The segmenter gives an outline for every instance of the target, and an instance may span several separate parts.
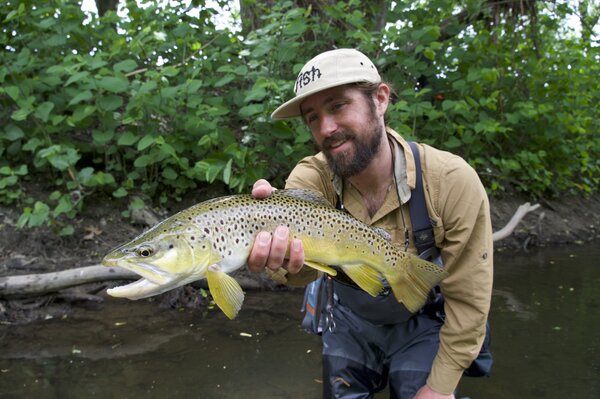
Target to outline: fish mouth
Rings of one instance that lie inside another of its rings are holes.
[[[140,275],[141,279],[128,284],[107,289],[107,292],[110,296],[135,300],[157,295],[177,286],[177,276],[164,271],[150,264],[144,263],[138,263],[132,264],[127,262],[108,260],[104,259],[102,263],[105,266],[112,267],[116,266],[133,272]]]

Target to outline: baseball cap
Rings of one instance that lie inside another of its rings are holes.
[[[319,54],[304,65],[296,79],[294,88],[295,97],[278,107],[271,115],[271,119],[278,120],[296,117],[301,115],[300,108],[302,101],[311,95],[323,90],[350,83],[362,82],[377,83],[381,82],[381,78],[375,66],[367,56],[355,49],[336,49]]]

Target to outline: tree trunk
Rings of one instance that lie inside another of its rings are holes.
[[[111,11],[117,12],[117,11],[119,0],[95,0],[95,1],[97,8],[99,17],[105,16],[106,12],[113,10]]]

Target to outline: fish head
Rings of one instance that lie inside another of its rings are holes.
[[[112,267],[117,266],[134,272],[142,276],[139,280],[127,285],[106,290],[110,296],[139,299],[159,294],[190,282],[204,278],[206,274],[207,267],[218,262],[220,258],[206,234],[194,225],[167,219],[131,241],[115,249],[105,256],[102,262],[104,266]]]

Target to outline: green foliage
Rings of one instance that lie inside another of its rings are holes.
[[[388,124],[402,134],[461,154],[477,169],[492,194],[515,189],[536,197],[568,191],[588,193],[597,191],[600,176],[598,118],[600,64],[597,45],[592,47],[589,33],[579,38],[560,30],[570,8],[539,5],[537,22],[523,17],[519,25],[502,19],[492,26],[485,17],[468,24],[451,18],[458,3],[438,0],[420,3],[397,1],[380,22],[379,2],[325,2],[302,8],[292,1],[264,2],[244,1],[259,11],[261,26],[244,34],[215,26],[211,17],[218,12],[201,1],[192,1],[196,14],[188,12],[188,2],[140,3],[132,1],[121,2],[127,16],[108,11],[103,18],[84,14],[74,0],[53,0],[41,3],[28,0],[3,1],[0,10],[2,54],[0,60],[0,202],[24,206],[19,226],[52,225],[63,235],[72,231],[68,221],[80,211],[86,197],[98,191],[129,199],[134,208],[140,195],[161,202],[176,200],[206,184],[220,183],[235,192],[246,191],[257,178],[268,178],[279,186],[295,162],[314,151],[308,130],[297,122],[270,121],[269,113],[291,95],[294,77],[304,62],[318,52],[335,47],[356,47],[370,55],[399,95],[388,114]],[[23,192],[24,181],[44,181],[49,198],[35,198]],[[475,15],[484,4],[476,0],[460,3]],[[418,91],[414,88],[426,78],[427,84]]]

